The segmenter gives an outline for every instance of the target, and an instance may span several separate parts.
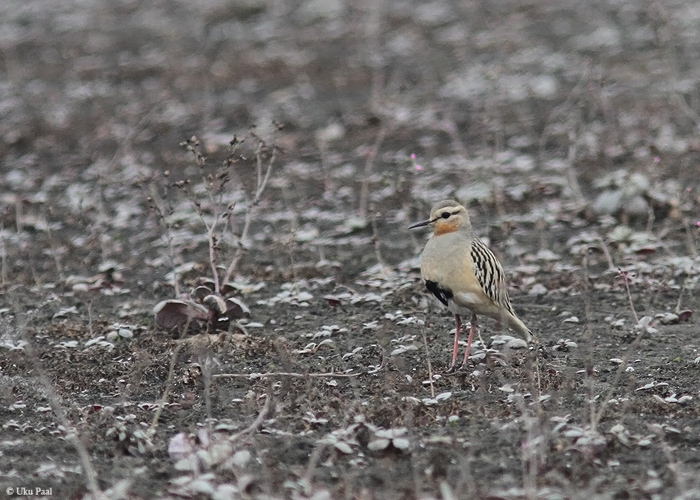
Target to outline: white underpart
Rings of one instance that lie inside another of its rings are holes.
[[[470,314],[472,313],[471,306],[480,304],[478,298],[475,294],[468,292],[460,292],[455,294],[454,298],[448,301],[448,310],[453,313],[463,315]]]
[[[456,302],[457,302],[468,307],[473,305],[477,305],[481,303],[477,295],[469,292],[460,292],[455,294]]]

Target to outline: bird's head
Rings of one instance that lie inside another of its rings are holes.
[[[415,224],[408,228],[411,229],[431,225],[434,229],[434,234],[438,236],[456,231],[463,227],[469,227],[470,223],[468,213],[464,206],[453,200],[443,200],[435,205],[432,209],[429,219]]]

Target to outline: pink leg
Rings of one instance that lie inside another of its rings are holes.
[[[475,313],[472,316],[469,335],[468,342],[463,361],[462,367],[466,366],[470,351],[474,334],[477,328],[477,317]]]
[[[458,350],[458,343],[462,325],[461,323],[461,319],[459,315],[455,314],[456,326],[455,338],[454,343],[453,351],[452,362],[449,369],[448,368],[448,373],[453,371],[455,368]]]

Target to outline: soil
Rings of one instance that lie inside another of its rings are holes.
[[[0,94],[0,255],[0,489],[7,498],[284,498],[305,499],[490,498],[700,498],[700,363],[698,224],[699,213],[700,11],[694,2],[457,2],[222,1],[178,2],[5,0],[0,7],[2,54]],[[407,227],[426,218],[433,203],[452,196],[467,205],[476,230],[504,264],[514,308],[538,339],[527,347],[489,319],[480,318],[478,339],[466,368],[448,375],[455,321],[422,287],[418,258],[428,234]],[[153,307],[162,300],[192,300],[188,293],[216,267],[220,280],[238,256],[230,281],[252,314],[221,331],[208,331],[204,322],[176,333],[156,326]],[[246,140],[231,152],[232,137]]]

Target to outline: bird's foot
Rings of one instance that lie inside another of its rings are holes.
[[[459,367],[455,364],[452,364],[444,373],[445,375],[449,375],[453,374],[457,371]]]
[[[467,363],[463,363],[458,365],[456,364],[451,366],[448,370],[443,373],[446,375],[455,375],[460,373],[466,371],[467,367]]]

